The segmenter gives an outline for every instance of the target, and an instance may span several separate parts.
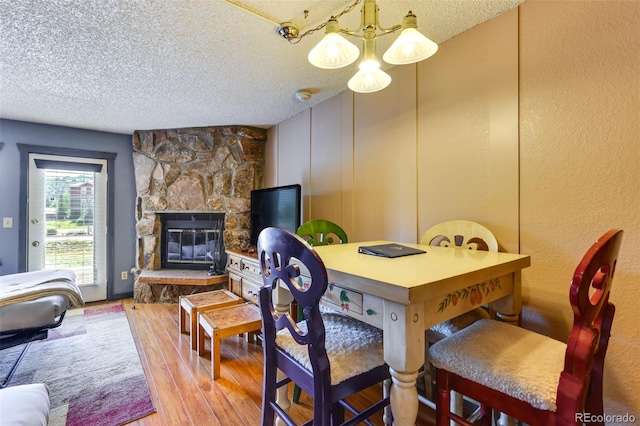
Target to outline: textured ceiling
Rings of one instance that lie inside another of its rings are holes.
[[[136,130],[242,124],[268,128],[346,89],[347,80],[357,71],[357,63],[339,70],[321,70],[310,65],[306,58],[308,51],[323,37],[323,30],[313,33],[292,45],[278,34],[278,23],[289,21],[299,25],[301,33],[314,28],[350,5],[353,1],[321,0],[306,1],[232,0],[237,4],[254,12],[250,13],[224,0],[0,0],[0,117],[10,119],[129,134]],[[524,0],[378,0],[380,23],[385,28],[400,23],[409,9],[418,16],[419,30],[436,42],[440,43],[519,4]],[[360,4],[340,18],[341,27],[355,30],[360,23]],[[379,58],[397,36],[389,34],[378,41]],[[309,101],[299,102],[294,93],[301,88],[314,93]],[[362,42],[350,38],[360,48]]]

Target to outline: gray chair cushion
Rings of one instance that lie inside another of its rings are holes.
[[[326,336],[325,345],[331,367],[331,383],[334,385],[355,376],[373,369],[384,364],[383,337],[381,330],[357,320],[338,313],[322,313]],[[298,344],[286,328],[279,331],[276,338],[276,344],[280,347],[311,372],[311,366],[307,350],[307,346]],[[298,327],[306,333],[306,321],[298,322]]]
[[[463,330],[431,346],[429,353],[434,366],[524,401],[539,409],[550,411],[556,411],[557,389],[561,372],[563,371],[566,345],[549,337],[509,324],[494,320],[484,320],[477,322]],[[533,366],[536,368],[523,368],[523,366]]]

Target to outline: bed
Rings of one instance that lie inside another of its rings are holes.
[[[71,307],[80,307],[85,304],[79,288],[75,282],[75,272],[65,269],[27,272],[0,276],[0,350],[46,338],[50,329],[57,327],[61,324],[67,310]],[[0,389],[6,385],[28,347],[26,344],[22,353],[17,360],[10,374],[0,386]]]

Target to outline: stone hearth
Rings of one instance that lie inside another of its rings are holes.
[[[138,277],[142,270],[160,270],[161,213],[188,212],[225,212],[223,240],[226,248],[245,248],[249,245],[250,209],[250,191],[263,185],[266,130],[251,127],[233,126],[162,130],[136,131],[133,135],[133,158],[136,186],[136,230],[137,238],[134,298],[135,303],[176,302],[180,295],[209,290],[206,286],[172,285],[155,285],[139,282]]]

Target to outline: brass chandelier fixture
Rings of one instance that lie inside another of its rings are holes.
[[[279,23],[261,13],[240,5],[236,0],[223,0],[227,3],[276,25],[278,29],[278,33],[292,44],[297,44],[306,36],[324,28],[326,35],[308,54],[308,61],[315,66],[324,69],[335,69],[350,65],[360,57],[360,49],[343,36],[349,36],[362,39],[363,43],[362,59],[358,66],[358,71],[348,82],[348,86],[353,92],[366,93],[375,92],[383,89],[391,83],[391,77],[380,68],[381,64],[377,57],[376,42],[378,38],[401,30],[400,35],[382,56],[384,62],[395,65],[404,65],[418,62],[428,58],[437,52],[439,46],[417,30],[417,16],[410,10],[405,16],[401,24],[396,24],[389,28],[382,27],[379,22],[379,10],[376,0],[365,0],[361,9],[361,22],[358,30],[351,30],[340,27],[338,18],[351,11],[363,0],[356,0],[339,13],[333,16],[325,22],[301,34],[298,26],[291,22]],[[305,10],[305,19],[310,11]]]
[[[382,90],[391,83],[391,76],[380,69],[380,62],[377,57],[376,41],[379,37],[402,30],[399,36],[383,55],[383,59],[387,64],[400,65],[415,63],[428,58],[437,52],[438,45],[419,32],[417,28],[417,17],[410,10],[401,23],[388,28],[383,28],[379,23],[379,9],[375,0],[365,0],[361,10],[361,21],[359,29],[354,31],[340,28],[337,18],[352,10],[362,0],[357,1],[348,7],[338,15],[332,17],[325,23],[299,36],[298,29],[293,23],[282,23],[278,31],[284,38],[296,43],[303,37],[319,29],[324,27],[326,35],[308,54],[308,59],[310,63],[317,67],[325,69],[335,69],[349,65],[357,60],[360,56],[360,51],[357,46],[346,39],[343,35],[357,37],[363,39],[363,52],[362,59],[358,66],[359,70],[348,82],[348,86],[353,92],[368,93]]]

